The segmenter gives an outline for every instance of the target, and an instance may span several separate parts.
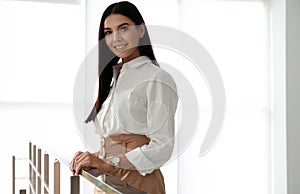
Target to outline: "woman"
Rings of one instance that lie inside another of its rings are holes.
[[[86,122],[93,121],[100,136],[100,151],[96,153],[82,152],[77,152],[71,162],[70,167],[74,174],[79,175],[82,169],[96,168],[102,172],[103,180],[123,193],[147,193],[156,194],[165,193],[164,179],[159,169],[172,155],[174,140],[174,116],[178,101],[175,84],[171,76],[159,67],[154,55],[145,23],[138,9],[132,4],[126,1],[111,4],[104,12],[101,19],[99,31],[99,85],[97,101]]]

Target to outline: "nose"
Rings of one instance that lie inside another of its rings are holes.
[[[117,31],[112,34],[113,41],[118,41],[122,40],[122,36],[121,36],[119,31]]]

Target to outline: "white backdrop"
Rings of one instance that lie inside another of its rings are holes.
[[[203,159],[198,156],[200,146],[210,120],[211,102],[207,93],[208,89],[202,78],[196,79],[192,78],[200,103],[200,122],[198,134],[184,154],[177,160],[163,168],[166,178],[167,193],[202,193],[209,194],[230,193],[261,194],[270,193],[271,172],[270,123],[272,116],[270,101],[270,67],[267,56],[267,23],[266,12],[263,1],[225,1],[170,0],[158,1],[134,0],[133,2],[140,10],[147,24],[163,25],[177,28],[195,37],[210,53],[214,59],[222,75],[225,85],[227,104],[227,113],[221,136],[215,146]],[[68,146],[61,147],[66,157],[70,157],[74,151],[81,148],[81,142],[74,125],[72,111],[72,93],[75,76],[85,54],[97,43],[99,20],[106,6],[116,1],[90,0],[79,4],[67,4],[43,3],[20,1],[0,1],[0,18],[1,24],[0,43],[0,128],[7,133],[1,136],[1,163],[4,167],[4,173],[11,177],[10,160],[12,154],[27,156],[27,146],[28,140],[34,137],[58,147],[67,142]],[[0,176],[0,185],[2,193],[11,193],[11,178]],[[172,61],[171,54],[164,50],[155,49],[158,60],[166,62]]]

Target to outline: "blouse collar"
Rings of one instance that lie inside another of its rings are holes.
[[[145,64],[149,62],[151,63],[152,62],[149,57],[145,56],[140,56],[130,61],[123,64],[121,70],[120,67],[118,65],[114,65],[113,68],[113,75],[114,79],[117,79],[117,77],[119,73],[124,71],[125,69],[129,67],[132,68],[136,68]],[[111,85],[113,83],[112,81]]]
[[[130,61],[123,64],[122,67],[122,68],[127,67],[136,68],[148,62],[150,62],[152,61],[148,58],[150,57],[144,56],[140,56]]]

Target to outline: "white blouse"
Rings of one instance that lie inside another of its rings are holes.
[[[136,168],[142,175],[150,173],[164,164],[170,157],[173,151],[174,139],[174,117],[178,101],[176,85],[172,77],[166,72],[159,67],[153,64],[151,60],[146,56],[140,56],[122,65],[118,78],[117,77],[118,71],[115,66],[110,92],[107,98],[103,104],[94,122],[97,130],[101,137],[106,137],[118,134],[137,134],[146,135],[150,140],[149,144],[137,148],[126,153],[127,158]]]

